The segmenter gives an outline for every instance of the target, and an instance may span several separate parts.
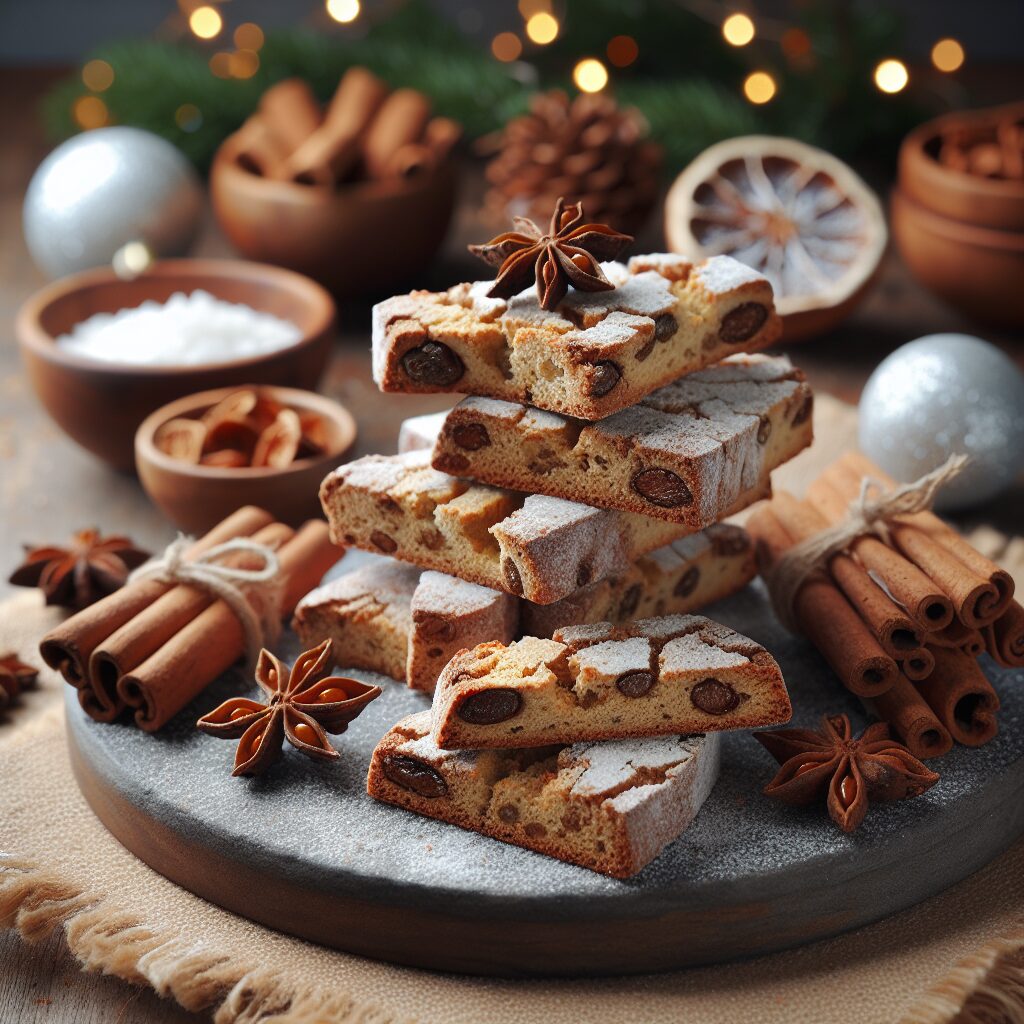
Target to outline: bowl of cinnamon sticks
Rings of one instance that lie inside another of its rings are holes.
[[[356,439],[356,423],[347,409],[335,401],[310,391],[272,386],[225,388],[190,395],[157,409],[140,426],[135,437],[136,466],[142,486],[155,505],[179,528],[189,533],[201,533],[242,506],[259,505],[290,526],[321,514],[317,491],[323,477],[342,462]]]
[[[462,128],[448,118],[435,116],[428,97],[414,89],[393,90],[365,68],[353,67],[346,72],[326,108],[320,105],[307,83],[297,78],[279,82],[264,93],[254,114],[217,150],[209,183],[214,212],[229,239],[246,257],[285,266],[311,276],[339,295],[391,290],[423,269],[440,246],[450,223],[458,180],[453,152]]]

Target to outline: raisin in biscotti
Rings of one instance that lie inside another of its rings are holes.
[[[513,747],[701,731],[713,732],[783,723],[791,717],[791,705],[781,671],[771,655],[757,643],[705,617],[683,615],[636,621],[620,627],[605,623],[562,628],[549,640],[527,637],[511,645],[491,643],[455,655],[439,678],[432,709],[432,738],[445,749]]]
[[[459,392],[521,402],[586,420],[595,420],[626,408],[671,381],[738,352],[753,352],[772,344],[781,334],[781,322],[774,310],[772,288],[765,277],[727,256],[715,256],[694,266],[679,255],[657,254],[630,259],[629,265],[603,264],[615,290],[585,294],[572,288],[555,312],[543,310],[532,287],[507,301],[485,296],[493,282],[458,285],[444,293],[416,292],[387,300],[373,308],[373,374],[380,389],[395,392]]]
[[[433,450],[432,464],[438,469],[488,483],[652,516],[701,528],[719,520],[744,492],[767,486],[770,472],[812,443],[812,394],[801,373],[784,357],[737,356],[665,386],[633,406],[595,424],[491,398],[466,398],[448,414]]]
[[[635,875],[688,827],[714,786],[719,770],[720,743],[717,735],[615,741],[526,750],[443,751],[430,738],[430,713],[422,712],[403,719],[386,734],[374,750],[366,788],[373,798],[620,879]]]
[[[319,492],[333,540],[453,575],[542,604],[551,604],[598,580],[626,571],[638,557],[692,532],[689,527],[627,512],[595,508],[561,499],[489,487],[444,474],[430,467],[430,451],[420,450],[392,456],[368,456],[342,466],[326,478]],[[768,487],[744,493],[736,509],[768,493]]]

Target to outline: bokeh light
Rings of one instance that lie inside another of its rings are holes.
[[[931,51],[931,59],[934,66],[940,71],[947,73],[955,72],[963,65],[965,58],[965,52],[960,42],[952,38],[944,38],[937,41]]]
[[[106,90],[114,83],[114,70],[108,62],[98,59],[87,61],[82,70],[82,79],[87,88],[95,92],[101,92]]]
[[[260,65],[259,57],[255,51],[246,49],[241,49],[229,54],[229,71],[232,77],[239,79],[248,79],[255,75]]]
[[[213,39],[222,31],[223,21],[219,12],[211,6],[203,5],[193,9],[189,16],[189,26],[192,32],[198,37],[205,40]]]
[[[639,52],[637,43],[632,37],[625,35],[619,35],[614,37],[609,41],[606,52],[609,61],[616,67],[627,67],[637,59]]]
[[[543,11],[531,15],[526,24],[526,34],[532,42],[541,45],[549,44],[556,39],[559,31],[559,23],[553,15]]]
[[[232,35],[236,48],[257,51],[261,49],[265,40],[264,32],[256,23],[248,22],[238,26]]]
[[[515,61],[522,52],[522,42],[516,34],[511,32],[502,32],[494,37],[491,44],[492,53],[499,61],[508,62]]]
[[[109,120],[109,114],[106,104],[97,96],[88,95],[79,97],[74,103],[72,110],[73,117],[77,125],[84,130],[99,128],[107,124]]]
[[[784,55],[790,60],[801,60],[809,55],[812,47],[811,40],[807,32],[799,28],[790,28],[783,33],[780,43]]]
[[[181,105],[176,109],[174,117],[176,124],[180,130],[190,133],[198,130],[202,123],[202,115],[200,109],[194,104],[190,103],[186,103]]]
[[[209,63],[210,70],[218,78],[231,78],[231,54],[226,51],[219,51],[211,56]]]
[[[743,92],[747,99],[752,103],[759,105],[767,103],[776,95],[777,89],[775,80],[769,73],[762,71],[756,71],[747,76],[743,84]]]
[[[607,85],[609,78],[607,70],[599,60],[592,58],[587,58],[578,62],[573,71],[573,81],[582,92],[595,93],[600,91]]]
[[[344,24],[350,23],[358,17],[361,9],[359,0],[326,0],[325,8],[328,14],[334,21]]]
[[[735,13],[728,16],[722,24],[722,35],[731,46],[741,47],[747,45],[754,39],[755,33],[754,23],[750,17],[741,13]]]
[[[518,9],[520,14],[523,19],[527,20],[534,15],[540,12],[551,13],[551,4],[550,0],[518,0]]]
[[[890,58],[882,61],[876,66],[873,76],[876,86],[882,91],[889,94],[895,94],[905,88],[909,80],[909,74],[905,64],[899,60]]]

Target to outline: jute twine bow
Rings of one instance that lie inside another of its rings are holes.
[[[247,661],[250,667],[254,666],[262,648],[273,645],[280,632],[279,609],[282,585],[279,559],[272,548],[246,538],[235,538],[214,547],[192,560],[185,560],[185,554],[194,539],[180,534],[162,553],[137,569],[129,576],[129,581],[152,579],[160,582],[196,586],[224,601],[239,620],[245,635]],[[262,563],[259,569],[247,569],[225,564],[220,560],[236,551],[252,555]]]
[[[765,578],[776,616],[790,631],[796,631],[795,601],[801,587],[811,574],[823,568],[832,556],[846,549],[853,540],[869,534],[883,536],[887,525],[896,517],[931,509],[939,490],[962,473],[969,460],[966,455],[956,454],[950,456],[943,465],[918,479],[886,492],[878,479],[867,477],[863,479],[858,497],[851,502],[845,520],[807,538],[786,551]],[[871,491],[879,491],[879,496],[870,498]]]

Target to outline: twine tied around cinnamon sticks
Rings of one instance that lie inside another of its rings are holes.
[[[226,604],[238,619],[244,631],[247,664],[250,669],[254,667],[262,648],[272,646],[280,634],[281,625],[278,611],[281,601],[282,582],[278,556],[272,548],[246,537],[237,537],[224,542],[189,560],[186,555],[195,540],[180,533],[162,554],[151,559],[132,573],[128,582],[152,580],[162,583],[191,585],[206,591]],[[251,569],[223,563],[222,558],[238,552],[246,552],[262,563],[259,568]],[[253,587],[260,590],[260,600],[253,600]]]
[[[885,492],[881,481],[870,477],[863,478],[858,497],[850,503],[845,520],[799,542],[784,553],[765,579],[776,616],[792,632],[798,631],[795,610],[796,597],[809,576],[825,567],[831,557],[843,551],[857,538],[870,534],[884,536],[885,527],[898,516],[931,510],[940,488],[961,474],[970,460],[966,455],[953,454],[938,468],[914,481]],[[870,497],[873,491],[881,492],[878,497]]]

